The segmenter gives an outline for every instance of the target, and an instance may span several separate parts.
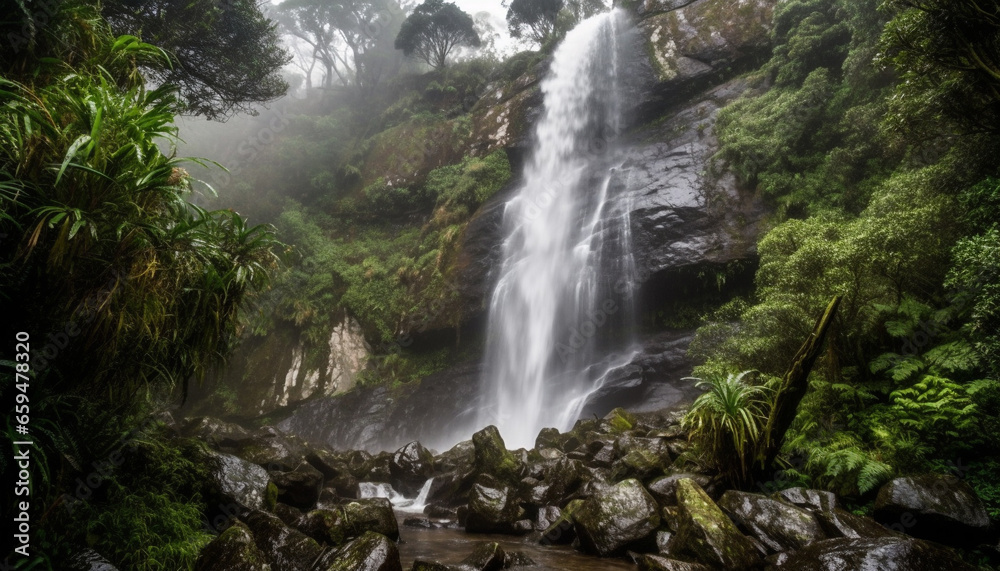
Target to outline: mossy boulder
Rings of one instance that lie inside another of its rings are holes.
[[[562,545],[572,543],[576,538],[573,514],[583,505],[584,501],[579,498],[568,503],[561,511],[558,517],[546,527],[541,536],[539,543],[543,545]]]
[[[632,478],[646,481],[663,474],[666,468],[670,466],[672,460],[666,440],[655,438],[639,438],[625,435],[615,441],[614,448],[615,460],[612,465],[612,479],[617,480]]]
[[[341,508],[347,523],[347,536],[358,536],[366,532],[375,532],[388,537],[394,541],[399,539],[398,523],[389,500],[384,498],[371,498],[351,501],[345,504]]]
[[[256,545],[252,534],[245,524],[236,522],[203,548],[195,565],[195,571],[270,571],[271,567],[265,555]]]
[[[627,479],[586,500],[573,515],[574,525],[581,547],[584,551],[606,557],[624,554],[629,547],[655,545],[655,533],[660,523],[659,508],[655,501],[637,479]]]
[[[816,517],[807,510],[761,495],[732,490],[727,490],[720,499],[718,505],[726,515],[742,529],[746,531],[767,547],[771,553],[800,549],[816,541],[826,539],[826,535]]]
[[[248,514],[244,521],[251,533],[255,544],[266,556],[272,567],[273,571],[308,569],[317,559],[323,551],[318,542],[299,531],[287,526],[276,515],[261,511],[256,511]]]
[[[706,476],[698,474],[680,472],[656,478],[647,485],[648,490],[661,507],[671,506],[675,506],[677,502],[676,490],[678,482],[683,479],[691,479],[702,488],[709,485],[710,478]]]
[[[677,484],[678,521],[677,526],[677,547],[703,563],[733,571],[740,571],[758,568],[762,565],[761,557],[752,541],[738,530],[736,526],[711,499],[703,489],[690,479],[682,479]]]
[[[491,425],[473,434],[474,456],[474,469],[477,474],[487,474],[508,485],[516,485],[520,480],[524,465],[510,452],[506,449],[505,444],[497,428]]]
[[[400,556],[395,543],[386,536],[373,532],[367,532],[328,555],[317,565],[313,569],[325,571],[402,571]]]
[[[517,523],[524,518],[525,512],[520,506],[516,497],[511,488],[504,486],[490,487],[479,484],[475,484],[470,495],[468,507],[468,513],[465,524],[466,531],[480,533],[514,533],[517,529]]]
[[[614,409],[605,416],[600,423],[599,428],[600,431],[608,434],[623,434],[633,429],[637,422],[636,417],[624,409],[619,407]]]

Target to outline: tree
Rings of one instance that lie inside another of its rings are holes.
[[[966,132],[983,132],[993,134],[1000,132],[1000,38],[1000,4],[994,1],[970,0],[890,0],[886,4],[898,11],[886,28],[882,44],[890,62],[900,75],[894,106],[896,120],[933,137],[940,132],[939,118],[946,117]]]
[[[506,18],[511,36],[515,38],[527,38],[541,45],[547,42],[555,31],[557,19],[564,5],[564,0],[512,0],[509,5]]]
[[[178,86],[180,97],[188,112],[214,118],[224,117],[239,111],[252,111],[253,105],[273,100],[285,94],[287,86],[280,73],[282,68],[291,59],[283,48],[275,25],[264,13],[263,5],[256,0],[229,0],[225,2],[210,0],[108,0],[102,4],[102,14],[116,34],[132,34],[166,51],[171,57],[171,65],[143,66],[143,72],[154,84]]]
[[[394,0],[287,0],[279,6],[278,18],[284,30],[309,45],[312,58],[322,64],[325,72],[322,83],[323,87],[332,87],[335,80],[346,86],[354,85],[366,90],[374,88],[385,76],[392,59],[392,47],[389,43],[403,18],[402,10]]]
[[[473,47],[478,47],[482,44],[471,16],[460,9],[453,3],[440,0],[426,0],[404,21],[395,42],[396,49],[401,50],[408,56],[416,55],[436,69],[444,68],[448,54],[457,46],[462,45]]]

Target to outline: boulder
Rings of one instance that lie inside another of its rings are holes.
[[[629,436],[623,436],[615,441],[614,450],[616,459],[612,466],[612,479],[618,480],[632,477],[646,482],[651,478],[662,474],[671,462],[671,458],[667,441],[656,438],[640,438]]]
[[[814,511],[825,512],[829,512],[837,509],[837,500],[835,494],[828,491],[809,489],[801,487],[796,487],[783,490],[773,494],[773,498],[788,504]]]
[[[323,474],[325,486],[333,489],[339,497],[348,498],[360,498],[359,480],[354,476],[350,467],[344,459],[326,450],[312,450],[306,454],[306,461]]]
[[[885,528],[872,519],[858,516],[838,508],[831,511],[819,511],[815,514],[829,537],[863,538],[898,537],[902,535]]]
[[[515,529],[515,523],[524,518],[524,511],[519,505],[511,489],[505,486],[497,487],[489,487],[479,484],[474,484],[468,506],[468,513],[465,523],[466,531],[480,533],[513,533]]]
[[[195,571],[272,571],[265,555],[257,546],[249,529],[242,522],[236,522],[207,544],[202,550],[195,565]]]
[[[470,555],[461,562],[460,567],[466,569],[477,571],[499,571],[505,568],[505,564],[507,555],[503,548],[495,542],[477,544]]]
[[[389,468],[391,477],[390,482],[395,489],[406,496],[414,496],[422,486],[434,473],[434,458],[431,452],[419,443],[414,441],[407,444],[399,449],[393,454]]]
[[[326,556],[313,568],[319,571],[402,571],[400,556],[395,543],[386,536],[373,532],[367,532]]]
[[[727,490],[720,499],[718,505],[722,510],[738,527],[757,539],[772,553],[800,549],[816,541],[827,538],[815,516],[805,509],[790,505],[765,496],[732,490]]]
[[[320,542],[335,546],[342,545],[349,537],[358,535],[359,530],[351,526],[343,510],[317,509],[304,514],[299,521],[297,529]]]
[[[953,551],[918,540],[885,537],[860,539],[840,538],[818,541],[801,550],[790,553],[780,558],[767,569],[777,571],[841,571],[856,570],[889,571],[973,571],[972,567],[963,562]]]
[[[570,502],[562,509],[560,515],[544,530],[538,542],[543,545],[561,545],[573,543],[577,536],[575,531],[573,515],[585,501],[578,499]]]
[[[561,509],[555,506],[545,506],[538,509],[534,524],[535,531],[543,531],[547,529],[560,518],[562,513]]]
[[[300,569],[309,569],[321,554],[322,548],[315,540],[298,531],[287,526],[275,515],[261,511],[253,511],[245,518],[244,522],[251,533],[255,544],[266,556],[271,565],[272,571],[296,571]]]
[[[559,430],[555,428],[543,428],[541,430],[536,438],[535,445],[535,449],[540,450],[544,448],[552,448],[561,450],[562,439]]]
[[[635,556],[635,561],[640,571],[712,571],[712,568],[701,564],[681,561],[656,555],[645,554]]]
[[[224,505],[231,503],[243,509],[259,510],[268,508],[268,487],[270,480],[269,474],[262,467],[229,454],[214,452],[209,452],[205,463],[208,468],[210,479],[208,483],[211,493]]]
[[[184,422],[181,431],[182,435],[199,439],[213,448],[231,450],[239,447],[241,443],[250,437],[250,433],[239,425],[222,421],[211,417],[193,417]]]
[[[505,444],[497,428],[491,425],[473,435],[474,455],[474,471],[479,474],[488,474],[509,485],[514,485],[521,479],[522,465],[513,454],[506,449]]]
[[[88,548],[73,556],[69,563],[70,567],[70,571],[119,571],[116,567],[96,551],[92,549]],[[256,568],[246,567],[247,570],[257,570],[266,571],[270,568]],[[225,569],[222,567],[207,567],[211,570],[218,569]]]
[[[248,439],[241,441],[239,447],[233,452],[239,457],[263,467],[269,471],[293,471],[304,461],[305,448],[294,438],[289,437],[272,427],[266,427],[253,432]]]
[[[584,551],[606,557],[624,554],[628,548],[636,545],[649,544],[655,545],[655,532],[660,523],[659,508],[655,501],[637,480],[631,479],[621,482],[588,499],[572,514],[575,530]]]
[[[898,478],[887,483],[879,490],[875,505],[875,518],[891,529],[915,536],[945,543],[964,544],[973,544],[982,540],[988,530],[990,521],[983,503],[968,484],[953,476],[930,474],[921,476]]]
[[[711,481],[709,477],[700,474],[682,473],[677,473],[657,478],[652,481],[647,485],[647,489],[661,507],[672,506],[677,505],[677,498],[676,494],[677,482],[683,479],[691,479],[704,489]]]
[[[323,474],[309,464],[304,462],[289,472],[272,472],[271,476],[278,490],[278,501],[300,509],[310,509],[315,506],[323,486],[324,479]]]
[[[452,448],[440,454],[434,458],[435,469],[440,472],[448,472],[452,471],[465,472],[471,471],[473,466],[475,449],[471,440],[467,440],[454,445]]]
[[[355,500],[343,504],[342,508],[347,524],[348,536],[358,536],[366,532],[375,532],[385,536],[396,542],[399,538],[398,523],[389,500],[385,498],[370,498]]]
[[[761,557],[752,541],[741,533],[732,522],[711,499],[693,480],[683,479],[678,482],[676,491],[678,504],[677,543],[678,549],[688,553],[701,562],[733,571],[742,571],[756,568],[761,565]]]

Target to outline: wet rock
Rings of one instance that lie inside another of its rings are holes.
[[[255,544],[266,556],[271,565],[273,571],[296,571],[300,569],[307,569],[315,562],[322,552],[321,548],[315,540],[298,531],[287,526],[276,516],[266,512],[256,511],[251,513],[245,518],[244,522],[251,533]]]
[[[521,478],[522,465],[514,455],[507,450],[497,428],[491,425],[473,435],[474,455],[474,469],[479,474],[488,474],[509,485],[516,484]]]
[[[504,569],[508,569],[516,567],[527,567],[537,565],[531,558],[519,551],[507,551],[505,555],[504,565]]]
[[[262,467],[229,454],[214,452],[208,452],[206,463],[209,469],[210,479],[208,483],[212,495],[220,499],[223,505],[231,503],[241,508],[257,510],[267,508],[268,488],[270,476]]]
[[[707,566],[696,563],[685,562],[656,555],[645,554],[636,557],[635,561],[641,571],[712,571],[712,568]]]
[[[373,482],[381,482],[388,483],[392,480],[391,469],[393,454],[386,452],[382,452],[372,457],[366,465],[365,475],[361,479],[362,481]]]
[[[471,440],[460,442],[447,451],[435,457],[434,461],[436,469],[440,472],[468,472],[472,470],[474,461],[475,448]]]
[[[562,511],[558,506],[546,506],[538,509],[534,525],[535,530],[540,531],[544,531],[560,518]]]
[[[432,518],[447,519],[453,519],[457,518],[457,511],[456,509],[443,506],[436,504],[429,504],[424,509],[424,514]]]
[[[348,525],[348,534],[353,537],[366,532],[375,532],[385,536],[396,542],[399,538],[398,524],[389,499],[384,498],[369,498],[356,500],[343,504],[342,509]]]
[[[838,538],[820,541],[780,559],[767,569],[797,571],[836,571],[859,570],[896,571],[972,571],[972,567],[966,564],[952,551],[923,541],[897,538],[874,538],[860,539]]]
[[[477,571],[498,571],[505,568],[506,554],[502,547],[495,542],[477,544],[474,548],[472,554],[463,560],[460,565],[461,568]]]
[[[646,486],[648,490],[661,507],[672,506],[677,504],[676,494],[677,482],[683,479],[691,479],[704,489],[710,482],[710,478],[701,474],[683,473],[676,473],[655,479]]]
[[[672,555],[676,550],[675,533],[668,531],[658,531],[656,534],[656,542],[657,552],[662,555]]]
[[[835,494],[827,491],[810,489],[798,487],[783,490],[778,492],[773,495],[774,499],[799,507],[814,511],[829,512],[837,508],[837,500]]]
[[[894,479],[879,490],[875,506],[875,518],[891,529],[919,537],[945,543],[962,544],[973,544],[983,539],[989,527],[989,518],[984,505],[969,485],[955,477],[932,474],[921,476]]]
[[[827,538],[816,518],[807,510],[775,500],[765,496],[732,490],[727,490],[720,499],[718,505],[727,516],[741,528],[764,544],[770,553],[800,549],[816,541]]]
[[[359,530],[351,527],[344,512],[338,509],[317,509],[304,514],[300,520],[297,529],[320,542],[335,546],[341,545],[350,537],[358,535]]]
[[[411,571],[454,571],[453,567],[436,562],[421,560],[415,560],[411,568]]]
[[[234,452],[239,457],[263,467],[269,471],[293,471],[304,461],[304,447],[295,439],[289,437],[272,427],[266,427],[253,432],[249,438],[241,442],[239,446]]]
[[[535,445],[535,449],[540,450],[544,448],[548,448],[561,449],[562,437],[558,429],[554,428],[543,428],[536,438]]]
[[[314,569],[325,571],[402,571],[399,553],[395,543],[386,536],[373,532],[367,532],[334,552],[329,556],[325,556]]]
[[[655,532],[660,522],[657,504],[637,480],[631,479],[619,483],[586,500],[573,515],[574,525],[581,547],[585,551],[602,556],[622,555],[629,546],[655,541]]]
[[[551,523],[544,531],[539,541],[541,545],[563,545],[573,543],[577,536],[575,528],[573,515],[580,507],[584,501],[578,499],[570,502],[562,510],[558,518]]]
[[[326,487],[332,488],[339,497],[348,498],[360,498],[359,480],[354,476],[350,467],[342,458],[326,450],[312,450],[306,454],[306,461],[323,474]]]
[[[118,571],[118,569],[101,555],[92,549],[89,548],[82,551],[72,558],[70,562],[70,571]],[[269,571],[269,567],[244,567],[242,568],[234,568],[238,571]],[[212,571],[226,569],[226,567],[210,566],[212,567],[205,567],[204,571]],[[200,567],[195,571],[203,571]],[[211,544],[205,548],[211,547]]]
[[[741,533],[704,491],[691,479],[682,479],[677,483],[678,517],[677,541],[678,548],[692,555],[700,562],[730,570],[740,571],[758,568],[761,564],[761,558],[752,541]]]
[[[509,487],[489,487],[475,483],[470,497],[465,525],[467,531],[478,533],[514,533],[516,522],[523,519],[524,511],[518,504],[517,499]]]
[[[316,505],[323,487],[323,474],[307,463],[302,463],[292,472],[272,472],[271,477],[278,489],[278,501],[300,509],[310,509]]]
[[[407,444],[396,451],[393,455],[389,467],[392,486],[398,491],[406,496],[412,497],[418,492],[426,480],[434,475],[434,458],[431,452],[419,443],[414,441]]]
[[[403,524],[404,527],[423,529],[432,529],[434,526],[430,520],[430,519],[423,517],[410,517],[404,519]]]
[[[863,538],[896,537],[901,535],[882,526],[872,519],[858,516],[838,508],[831,511],[820,511],[815,514],[829,537]]]
[[[609,434],[622,434],[631,430],[636,422],[635,417],[630,413],[624,409],[619,407],[606,414],[599,424],[600,431]]]
[[[304,516],[303,512],[297,508],[278,502],[272,511],[280,519],[287,525],[296,529],[300,529],[304,522],[303,520]]]
[[[615,441],[615,452],[616,460],[612,467],[612,479],[617,480],[628,478],[634,478],[644,481],[661,474],[671,464],[671,457],[668,445],[666,441],[654,438],[640,438],[628,436],[623,436]]]
[[[467,503],[469,493],[474,480],[474,474],[470,473],[449,472],[434,477],[427,499],[429,503],[441,504],[445,506],[454,507]]]
[[[211,417],[193,417],[184,422],[181,431],[184,436],[193,437],[205,442],[213,448],[231,450],[239,447],[242,442],[250,438],[250,433],[239,425],[222,421]]]
[[[242,522],[235,522],[207,545],[202,550],[195,565],[195,571],[270,571],[271,567],[264,554],[257,546],[249,529]],[[112,568],[100,571],[111,571]]]

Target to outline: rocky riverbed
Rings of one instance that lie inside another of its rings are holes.
[[[892,479],[876,495],[873,518],[850,513],[841,499],[828,492],[794,487],[767,494],[725,489],[712,474],[700,469],[680,424],[681,410],[633,414],[617,408],[605,417],[582,420],[569,432],[543,429],[532,449],[508,450],[495,427],[488,427],[447,451],[436,453],[413,441],[394,452],[334,451],[309,445],[270,426],[251,430],[204,416],[174,424],[178,437],[201,439],[209,450],[203,460],[210,468],[215,510],[205,521],[219,536],[202,551],[198,571],[343,571],[551,569],[625,569],[695,571],[716,569],[925,571],[976,569],[963,559],[961,549],[979,548],[978,554],[995,552],[996,536],[982,503],[962,480],[943,474]]]

